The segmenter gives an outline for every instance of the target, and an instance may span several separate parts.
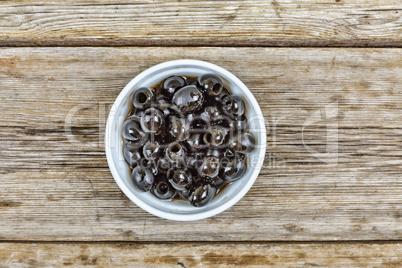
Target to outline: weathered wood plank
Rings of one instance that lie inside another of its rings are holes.
[[[67,266],[104,267],[187,267],[268,267],[304,267],[308,266],[321,267],[402,267],[402,247],[401,243],[381,244],[353,244],[349,243],[331,244],[272,244],[268,243],[256,244],[245,243],[237,244],[216,243],[210,244],[201,243],[159,244],[115,244],[111,243],[103,244],[64,244],[48,243],[44,244],[2,243],[0,247],[0,267],[54,267]]]
[[[4,48],[0,50],[0,184],[0,240],[50,240],[188,241],[201,240],[205,241],[346,240],[387,240],[402,239],[402,149],[401,145],[402,99],[402,49],[392,49],[189,48]],[[228,69],[244,81],[255,95],[265,115],[268,131],[268,150],[264,168],[252,189],[240,202],[227,211],[213,218],[193,223],[182,223],[163,220],[150,215],[134,205],[121,193],[108,170],[103,147],[103,132],[108,109],[124,85],[139,72],[157,63],[178,58],[195,58],[214,62]],[[333,152],[333,147],[326,148],[326,126],[333,130],[335,122],[338,128],[338,157],[324,155],[327,149]],[[334,115],[337,108],[337,117],[311,124],[303,130],[304,123],[326,109]],[[322,155],[318,158],[313,156],[304,144]],[[65,126],[73,131],[70,137],[65,130]],[[72,113],[77,106],[82,109]],[[333,160],[329,164],[321,160]]]
[[[373,1],[357,0],[311,0],[302,2],[293,0],[249,1],[167,1],[163,0],[131,1],[112,0],[83,2],[75,0],[59,1],[25,0],[21,1],[0,1],[0,45],[5,46],[23,45],[28,46],[38,45],[53,46],[135,46],[164,45],[171,46],[184,45],[201,46],[207,45],[218,46],[386,46],[402,46],[402,3],[398,0],[377,0]]]

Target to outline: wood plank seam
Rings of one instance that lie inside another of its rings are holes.
[[[253,48],[256,47],[268,48],[272,47],[291,48],[324,48],[328,47],[333,48],[402,48],[402,40],[372,40],[368,39],[360,40],[356,39],[352,40],[288,40],[284,41],[268,40],[240,41],[221,41],[193,40],[181,40],[179,43],[175,40],[128,40],[122,39],[118,40],[90,39],[82,38],[84,39],[71,39],[67,40],[61,39],[20,40],[16,39],[11,40],[5,39],[0,39],[0,47],[148,47],[152,48],[159,47],[233,47]]]

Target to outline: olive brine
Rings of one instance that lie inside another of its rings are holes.
[[[133,106],[122,126],[122,136],[124,141],[123,152],[125,160],[132,169],[132,179],[135,186],[143,192],[149,191],[158,198],[165,200],[172,200],[177,198],[188,200],[191,205],[198,207],[204,206],[212,200],[219,191],[232,182],[241,178],[247,170],[247,156],[255,149],[255,138],[248,130],[248,121],[245,115],[245,104],[239,96],[233,95],[224,87],[221,79],[213,74],[205,74],[198,77],[184,76],[170,76],[151,88],[143,87],[136,90],[133,94],[132,100]]]

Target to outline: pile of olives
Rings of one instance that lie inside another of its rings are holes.
[[[244,114],[245,110],[245,104],[239,96],[232,95],[223,85],[222,80],[214,74],[205,74],[198,77],[184,76],[172,76],[165,79],[151,88],[145,87],[140,88],[135,91],[132,98],[133,107],[122,126],[122,136],[124,141],[123,152],[125,160],[132,169],[132,179],[135,186],[143,192],[149,191],[158,198],[165,200],[172,200],[177,198],[188,200],[191,205],[198,207],[205,206],[226,185],[241,178],[247,169],[247,155],[255,149],[255,137],[248,132],[248,121]]]

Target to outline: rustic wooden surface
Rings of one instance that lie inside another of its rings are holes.
[[[374,244],[357,244],[353,243],[339,244],[316,244],[312,243],[288,244],[254,243],[241,243],[235,245],[231,243],[209,244],[205,243],[155,244],[98,243],[94,244],[62,244],[52,243],[38,244],[2,243],[0,247],[0,265],[14,267],[28,267],[35,266],[44,267],[77,266],[100,267],[170,267],[179,268],[202,267],[260,267],[264,266],[281,267],[385,267],[402,267],[402,244],[398,243]]]
[[[320,266],[325,267],[401,267],[402,213],[402,18],[402,2],[398,0],[356,0],[190,1],[117,1],[80,1],[2,0],[0,8],[0,267],[118,266],[129,267],[252,267],[265,266],[288,267]],[[263,168],[255,184],[244,198],[229,210],[209,219],[188,223],[173,222],[157,218],[143,211],[125,197],[112,178],[105,158],[103,140],[107,113],[120,91],[136,74],[160,62],[180,58],[193,58],[213,62],[231,71],[247,85],[256,97],[264,113],[268,135],[267,153]]]
[[[68,0],[64,1],[48,0],[29,0],[15,1],[2,0],[0,4],[0,45],[104,45],[166,45],[170,46],[197,45],[206,45],[219,46],[223,45],[246,46],[402,46],[402,2],[398,0],[312,0],[306,1],[284,0],[212,1],[196,0],[191,1],[181,0],[175,1],[157,0],[135,1],[109,0],[105,1],[90,1]]]
[[[0,158],[2,171],[0,237],[6,240],[86,240],[153,241],[215,241],[366,240],[402,239],[401,125],[402,115],[402,49],[207,48],[2,48],[0,52],[2,64],[0,70],[2,84],[0,113],[2,117]],[[130,202],[119,189],[109,172],[104,153],[103,136],[107,112],[120,91],[137,73],[160,62],[181,57],[201,59],[213,62],[230,70],[244,81],[256,97],[265,115],[268,132],[268,149],[264,166],[258,179],[248,194],[234,207],[215,217],[190,224],[163,220],[149,214]],[[338,163],[326,163],[311,155],[303,143],[320,153],[326,153],[326,125],[338,123]],[[338,116],[310,125],[303,130],[303,124],[318,111],[338,106]],[[71,135],[65,130],[71,128]]]

